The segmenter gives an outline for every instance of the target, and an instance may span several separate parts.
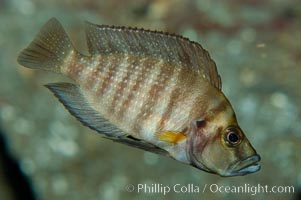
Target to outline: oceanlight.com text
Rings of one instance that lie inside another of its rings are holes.
[[[246,184],[238,186],[233,186],[235,185],[230,186],[214,184],[209,184],[211,185],[205,185],[204,188],[205,188],[204,191],[208,190],[213,193],[229,193],[248,194],[255,195],[261,193],[294,193],[294,186],[275,186],[263,185],[259,184],[255,185]]]
[[[166,185],[158,183],[151,184],[135,184],[137,185],[130,184],[126,185],[126,191],[131,192],[153,194],[160,194],[165,195],[169,193],[188,193],[188,194],[209,192],[214,193],[222,193],[243,194],[247,194],[254,195],[262,193],[270,193],[275,194],[286,193],[293,194],[295,190],[294,186],[272,186],[259,184],[255,185],[248,184],[238,185],[230,185],[208,184],[201,185],[191,184],[182,184]]]

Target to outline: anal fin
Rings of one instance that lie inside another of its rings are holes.
[[[109,138],[107,139],[111,139],[116,142],[124,144],[130,146],[147,151],[158,154],[166,156],[170,156],[168,152],[165,150],[155,145],[145,141],[135,138],[131,136],[127,136],[125,137],[120,137],[117,139]]]

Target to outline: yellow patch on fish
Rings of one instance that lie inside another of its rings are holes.
[[[158,134],[158,139],[162,141],[175,144],[182,140],[186,138],[186,135],[182,133],[178,132],[168,131],[163,132]]]

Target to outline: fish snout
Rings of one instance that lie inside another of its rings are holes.
[[[261,157],[257,154],[255,154],[241,161],[239,161],[235,163],[228,168],[227,173],[223,176],[242,176],[251,173],[253,173],[260,170],[261,166],[257,163],[261,160]]]

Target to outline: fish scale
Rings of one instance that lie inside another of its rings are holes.
[[[160,59],[156,61],[143,58],[135,57],[127,55],[122,58],[117,58],[111,55],[105,56],[100,56],[87,58],[82,61],[82,57],[73,57],[74,60],[79,59],[79,61],[74,61],[64,68],[70,68],[68,76],[70,76],[81,85],[86,88],[91,95],[93,102],[98,102],[97,110],[103,113],[105,117],[113,121],[117,121],[128,129],[134,135],[139,138],[147,137],[151,139],[160,131],[172,129],[176,131],[183,129],[187,122],[188,115],[194,107],[184,107],[179,106],[175,103],[179,98],[180,92],[177,92],[182,85],[181,80],[188,76],[184,71],[166,64]],[[118,104],[121,105],[128,104],[122,111],[116,112],[112,112]],[[125,94],[130,93],[127,99],[122,96],[118,96],[122,91],[126,91]],[[118,74],[126,74],[126,72],[132,72],[125,80],[125,76],[121,76]],[[126,81],[129,84],[124,84],[123,87],[118,87],[119,83]],[[189,97],[189,91],[186,95],[182,90],[181,96],[185,96]],[[155,101],[154,97],[160,96],[160,101]],[[93,87],[97,88],[97,91],[91,90]],[[95,79],[95,73],[100,75]],[[134,72],[129,69],[135,68]],[[98,85],[92,84],[96,81]],[[134,64],[139,62],[139,66]],[[80,72],[82,73],[75,73],[72,71]]]
[[[137,69],[136,79],[133,80],[133,84],[136,85],[135,90],[129,90],[130,94],[128,101],[128,106],[126,110],[124,110],[125,122],[130,126],[132,131],[135,131],[135,135],[139,136],[139,132],[141,120],[141,116],[143,115],[144,109],[150,106],[147,102],[153,98],[148,95],[148,94],[154,85],[153,86],[153,81],[158,79],[158,76],[160,72],[160,68],[158,65],[159,62],[153,63],[155,62],[150,62],[146,59],[144,59],[141,63],[140,65],[136,65],[135,68]],[[141,67],[141,65],[147,66],[145,67]],[[139,69],[144,69],[142,70],[138,70]]]
[[[198,44],[180,36],[166,33],[135,28],[117,27],[86,23],[86,37],[90,55],[86,56],[75,50],[61,24],[55,19],[50,19],[30,45],[19,54],[18,62],[28,68],[47,70],[63,74],[71,78],[76,83],[52,83],[44,85],[54,94],[70,113],[86,126],[100,133],[105,137],[114,141],[155,153],[171,157],[183,163],[188,164],[204,171],[222,176],[234,176],[243,175],[255,172],[260,169],[260,157],[250,143],[239,126],[232,106],[221,90],[221,80],[214,62],[210,57],[208,52]]]
[[[144,69],[139,65],[144,65],[149,61],[144,58],[144,62],[140,60],[139,62],[140,64],[136,66],[124,61],[128,59],[126,56],[122,59],[116,59],[113,62],[109,57],[105,59],[102,55],[102,57],[90,58],[91,62],[86,60],[82,63],[77,61],[75,66],[74,63],[69,64],[69,68],[78,68],[82,69],[80,74],[76,78],[77,72],[75,75],[67,74],[73,77],[73,79],[77,81],[87,89],[91,88],[90,85],[90,80],[93,79],[95,72],[90,69],[102,69],[98,73],[102,72],[101,76],[97,78],[102,81],[97,82],[98,86],[94,85],[98,89],[96,93],[92,90],[92,95],[95,102],[98,102],[99,105],[106,105],[107,110],[102,106],[100,111],[105,112],[104,115],[108,118],[113,120],[117,118],[116,116],[112,116],[109,112],[110,111],[109,107],[116,107],[116,104],[124,104],[126,100],[128,101],[129,106],[122,112],[115,113],[115,115],[123,115],[125,119],[121,118],[120,120],[124,120],[128,125],[137,126],[138,118],[141,113],[137,107],[141,107],[148,104],[143,103],[143,101],[148,99],[142,98],[147,95],[149,88],[153,88],[151,82],[158,79],[157,74],[152,72],[158,71],[160,68],[154,63],[153,67],[150,66],[151,70],[149,72],[153,76],[143,77],[147,74],[143,71],[136,71],[126,78],[128,84],[124,84],[124,88],[119,86],[120,83],[125,82],[125,78],[126,72],[130,72],[129,68],[133,67],[137,69]],[[118,95],[121,91],[126,91],[135,95],[130,95],[131,98],[128,99],[124,98],[120,95]],[[92,66],[88,63],[93,63],[98,66]],[[140,89],[132,90],[136,86]],[[148,81],[151,84],[143,84]],[[88,67],[83,68],[84,65],[88,65]],[[98,62],[93,62],[93,60],[98,60]],[[138,132],[136,135],[139,136]]]

